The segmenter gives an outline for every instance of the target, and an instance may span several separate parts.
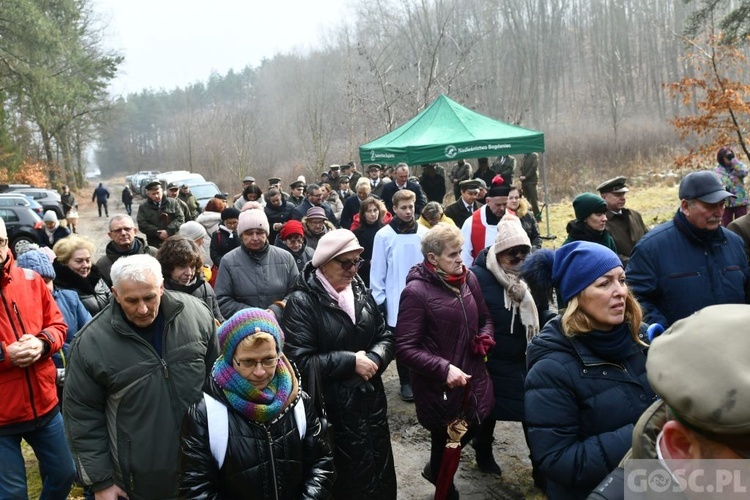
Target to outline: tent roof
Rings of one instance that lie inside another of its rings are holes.
[[[461,105],[444,95],[440,95],[433,103],[412,119],[400,127],[371,142],[360,147],[360,159],[362,163],[385,163],[389,164],[404,162],[414,165],[432,162],[442,162],[465,158],[485,157],[536,152],[544,152],[544,133],[508,124],[477,113]]]

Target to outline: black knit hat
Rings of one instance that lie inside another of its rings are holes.
[[[487,194],[487,198],[490,198],[500,196],[508,196],[510,192],[510,186],[504,183],[503,177],[496,175],[492,180],[492,181]]]
[[[239,210],[233,207],[231,207],[224,209],[221,213],[221,218],[222,222],[223,222],[230,219],[238,219],[240,214]]]

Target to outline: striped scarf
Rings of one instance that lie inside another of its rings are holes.
[[[241,414],[253,421],[264,423],[272,421],[285,409],[294,389],[293,379],[291,366],[286,357],[282,354],[277,365],[274,377],[264,389],[258,389],[236,371],[231,360],[223,355],[216,360],[212,370],[212,376],[222,390],[230,405]]]

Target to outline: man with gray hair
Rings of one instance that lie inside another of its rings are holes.
[[[634,247],[626,271],[628,285],[643,309],[645,323],[658,323],[667,328],[675,322],[709,305],[735,303],[749,303],[750,273],[742,239],[734,233],[721,226],[726,200],[734,195],[727,191],[718,174],[712,171],[694,171],[682,178],[679,188],[680,205],[673,218],[648,232]]]
[[[136,236],[137,228],[131,216],[121,214],[112,216],[109,222],[109,228],[108,235],[111,240],[107,245],[105,251],[105,255],[98,260],[96,264],[102,278],[111,288],[112,284],[110,276],[110,271],[113,263],[122,257],[131,255],[144,254],[155,256],[158,249],[150,246],[143,238]]]
[[[116,499],[121,496],[132,500],[144,498],[177,498],[179,482],[179,439],[180,427],[187,408],[201,397],[202,386],[218,354],[218,345],[213,316],[203,302],[187,294],[164,290],[161,266],[153,256],[141,254],[119,258],[111,267],[112,288],[114,300],[80,331],[71,346],[64,390],[64,416],[66,432],[81,482],[95,493],[97,498]]]
[[[397,165],[394,172],[394,181],[385,185],[382,192],[382,197],[388,211],[395,215],[394,208],[393,195],[397,192],[404,189],[414,192],[416,197],[415,207],[415,215],[419,216],[427,200],[423,193],[419,184],[409,180],[409,166],[402,162]]]

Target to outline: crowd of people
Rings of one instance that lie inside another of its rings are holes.
[[[626,456],[681,458],[745,457],[750,416],[739,398],[750,390],[743,355],[750,342],[740,331],[750,318],[746,170],[729,147],[720,149],[716,169],[688,173],[679,184],[680,203],[672,220],[649,229],[638,212],[626,207],[627,178],[602,181],[596,192],[576,195],[566,241],[557,250],[543,249],[538,227],[537,154],[524,155],[517,170],[515,157],[479,158],[476,172],[469,161],[459,160],[447,177],[438,165],[423,165],[419,178],[408,165],[332,165],[314,185],[297,178],[285,193],[276,177],[264,191],[248,175],[234,200],[219,194],[201,209],[186,187],[150,183],[133,219],[133,194],[123,192],[124,212],[109,217],[108,190],[100,183],[92,198],[108,219],[108,244],[97,261],[94,242],[64,227],[52,211],[45,214],[38,245],[12,255],[4,223],[0,223],[1,379],[8,397],[0,412],[0,497],[27,497],[20,440],[27,441],[39,459],[45,498],[66,498],[75,480],[83,486],[87,498],[239,498],[251,490],[260,498],[339,498],[396,499],[398,491],[383,374],[394,360],[402,399],[414,403],[417,420],[431,436],[422,476],[436,486],[436,498],[459,498],[448,463],[451,447],[472,446],[478,470],[496,476],[503,474],[493,446],[496,421],[520,422],[529,452],[533,482],[551,498],[623,498],[622,463]],[[77,208],[73,195],[65,188],[66,214]],[[452,184],[455,201],[444,205],[446,188]],[[701,379],[701,387],[692,393],[690,381]],[[723,395],[737,393],[730,405]]]

